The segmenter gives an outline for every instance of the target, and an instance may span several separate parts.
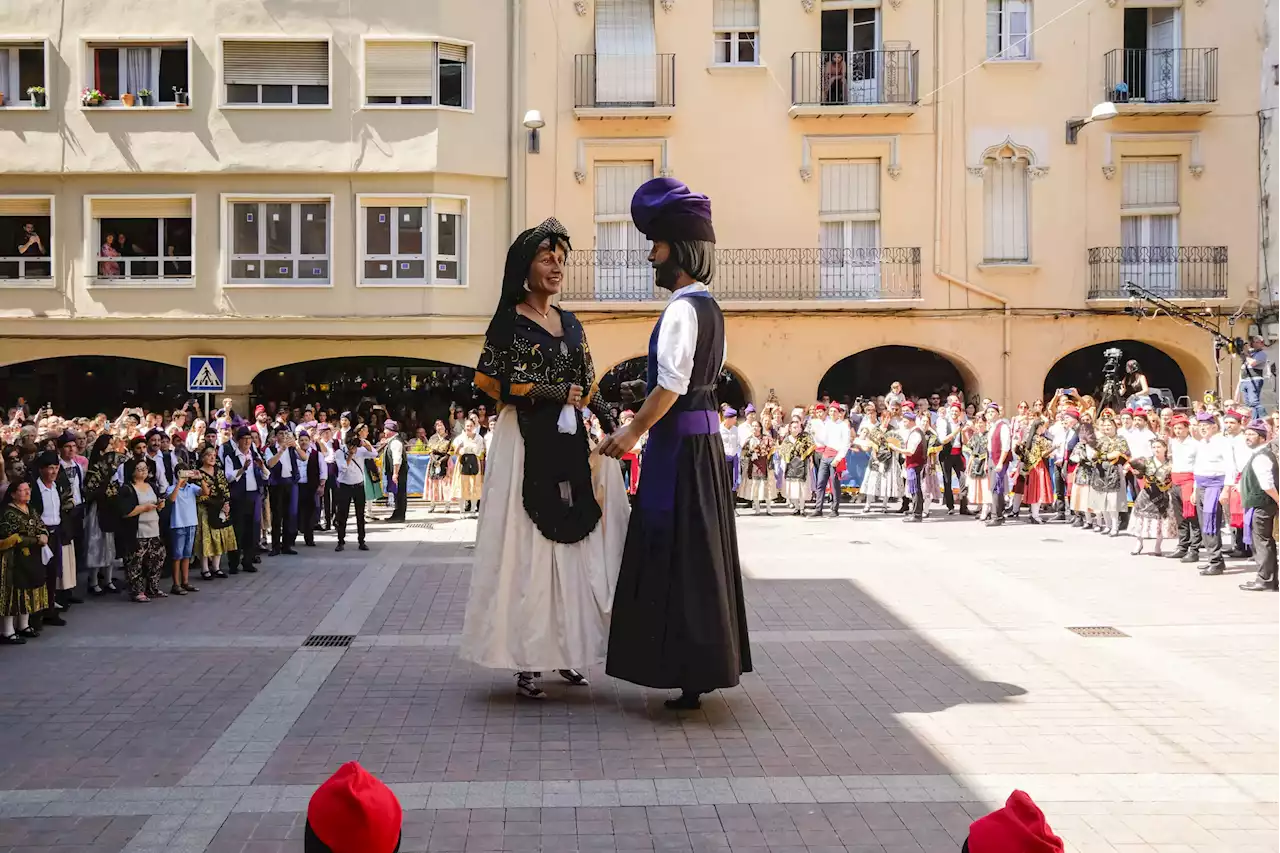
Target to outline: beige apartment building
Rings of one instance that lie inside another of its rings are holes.
[[[543,117],[539,154],[527,154],[524,207],[529,222],[555,212],[582,248],[565,301],[585,319],[598,365],[643,355],[659,300],[643,264],[645,244],[626,220],[630,192],[645,178],[670,173],[711,196],[720,251],[715,290],[728,314],[729,367],[746,398],[802,402],[823,390],[836,396],[885,391],[892,377],[923,393],[947,384],[1011,403],[1066,384],[1099,381],[1105,345],[1119,341],[1126,357],[1139,357],[1155,385],[1196,396],[1216,386],[1212,338],[1165,317],[1140,320],[1127,314],[1126,280],[1211,316],[1256,311],[1258,292],[1258,121],[1263,0],[584,0],[525,5],[521,36],[526,66],[518,99]],[[1116,118],[1080,128],[1074,145],[1066,140],[1066,123],[1105,101],[1116,103]],[[1222,390],[1231,392],[1237,367],[1224,356]],[[1248,318],[1221,329],[1244,335]],[[933,355],[882,348],[921,347]]]
[[[392,363],[473,366],[498,292],[504,253],[514,231],[556,214],[575,236],[564,303],[585,320],[600,371],[642,356],[661,301],[627,210],[632,191],[651,175],[672,174],[712,197],[719,243],[716,290],[728,314],[730,396],[791,402],[883,390],[892,377],[921,392],[951,384],[1010,403],[1074,381],[1084,387],[1100,378],[1101,350],[1115,342],[1174,394],[1234,387],[1234,362],[1216,364],[1210,336],[1167,318],[1128,315],[1127,280],[1244,335],[1259,298],[1258,157],[1262,0],[470,0],[369,1],[342,8],[312,0],[266,6],[172,0],[162,16],[69,0],[0,12],[0,395],[7,399],[39,377],[66,400],[103,379],[83,369],[84,356],[118,357],[180,367],[191,354],[226,355],[228,390],[242,405],[306,374],[321,392],[334,359],[368,359],[377,371]],[[1067,123],[1109,100],[1119,115],[1068,134]]]

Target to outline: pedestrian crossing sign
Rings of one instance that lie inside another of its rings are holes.
[[[188,391],[193,392],[218,393],[225,391],[226,361],[225,356],[189,355],[187,365]]]

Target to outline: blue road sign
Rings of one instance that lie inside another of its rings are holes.
[[[192,392],[219,393],[225,391],[226,365],[226,356],[189,355],[187,364],[188,390]]]

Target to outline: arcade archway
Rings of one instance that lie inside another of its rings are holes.
[[[620,362],[599,378],[599,393],[602,399],[620,407],[624,404],[622,383],[647,380],[647,357],[636,357]],[[744,380],[729,367],[725,367],[721,372],[717,386],[717,394],[719,401],[741,410],[750,399],[750,390]]]
[[[12,407],[20,397],[24,397],[32,414],[49,403],[55,412],[64,417],[92,417],[102,412],[113,418],[126,406],[140,406],[149,411],[164,411],[180,407],[192,396],[186,392],[186,376],[184,367],[127,357],[83,355],[47,358],[0,366],[0,400],[5,407]]]
[[[407,427],[430,423],[437,418],[447,418],[451,405],[459,405],[469,410],[483,403],[493,409],[493,402],[478,392],[473,383],[474,369],[438,361],[374,356],[356,356],[315,360],[270,368],[257,374],[252,383],[251,405],[264,404],[273,414],[280,406],[298,410],[309,404],[329,411],[331,417],[348,410],[371,422],[375,408],[399,420]]]
[[[1046,400],[1054,394],[1057,389],[1076,388],[1080,394],[1088,394],[1101,404],[1107,369],[1106,351],[1119,348],[1121,354],[1117,361],[1117,367],[1122,377],[1125,364],[1130,359],[1137,361],[1151,388],[1167,390],[1171,399],[1165,401],[1166,405],[1175,402],[1187,394],[1188,385],[1184,373],[1174,358],[1156,347],[1134,340],[1117,340],[1093,345],[1076,350],[1060,358],[1046,374],[1043,384],[1043,393]]]
[[[913,398],[939,394],[944,397],[955,390],[968,396],[977,393],[976,382],[967,371],[946,357],[933,351],[910,346],[888,345],[865,350],[841,359],[829,368],[816,389],[818,397],[826,396],[847,403],[859,397],[868,398],[887,394],[893,381],[901,382],[905,395]]]

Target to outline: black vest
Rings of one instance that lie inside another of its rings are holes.
[[[723,313],[714,298],[702,296],[689,296],[683,298],[695,308],[698,322],[698,335],[688,391],[673,405],[673,411],[715,411],[719,406],[716,390],[724,356],[725,339]]]

